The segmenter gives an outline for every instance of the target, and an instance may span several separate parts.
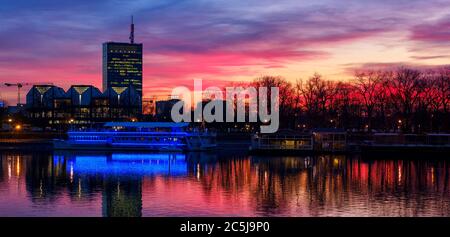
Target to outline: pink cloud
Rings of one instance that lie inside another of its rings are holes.
[[[410,39],[411,38],[412,40],[430,43],[448,43],[450,40],[450,18],[448,17],[447,18],[439,19],[438,21],[431,23],[418,25],[412,28]]]

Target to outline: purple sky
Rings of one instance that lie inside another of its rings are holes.
[[[136,26],[136,41],[144,44],[144,93],[146,97],[167,94],[175,86],[192,86],[193,78],[203,78],[205,85],[225,85],[235,82],[248,81],[262,75],[279,75],[293,81],[300,78],[307,78],[317,71],[332,80],[349,80],[355,68],[391,65],[446,65],[450,57],[450,2],[441,0],[419,1],[306,1],[226,0],[212,1],[200,0],[178,1],[119,0],[72,1],[42,0],[38,1],[2,0],[0,7],[0,82],[51,82],[64,88],[72,84],[92,84],[101,87],[101,44],[106,41],[128,41],[130,16],[134,14]],[[0,97],[11,103],[16,103],[15,89],[0,87]]]

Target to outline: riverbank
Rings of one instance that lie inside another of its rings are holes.
[[[332,154],[343,155],[360,154],[366,157],[376,157],[385,156],[394,157],[398,156],[423,157],[424,155],[431,154],[441,157],[448,157],[450,154],[450,145],[442,145],[435,146],[417,144],[401,145],[397,144],[383,145],[368,144],[362,142],[347,144],[346,148],[342,150],[316,150],[312,149],[308,150],[288,149],[252,149],[252,138],[251,134],[241,133],[233,133],[231,134],[223,133],[217,135],[217,151],[235,150],[244,151],[247,153],[255,155],[266,155],[270,156],[279,155],[290,155],[294,156]],[[47,133],[38,132],[34,133],[0,133],[0,150],[54,151],[54,139],[64,139],[65,135],[58,133]]]
[[[30,150],[49,151],[53,150],[53,141],[48,139],[0,139],[0,150]]]

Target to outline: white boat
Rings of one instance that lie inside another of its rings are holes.
[[[202,151],[216,148],[216,138],[215,134],[205,131],[201,131],[194,129],[189,129],[189,123],[157,122],[109,122],[104,124],[101,129],[72,130],[68,132],[68,140],[54,140],[54,148],[58,150],[139,150],[162,151]]]

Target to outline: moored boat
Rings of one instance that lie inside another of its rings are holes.
[[[54,140],[54,149],[67,150],[138,150],[161,151],[202,151],[216,148],[216,143],[215,134],[207,131],[201,131],[189,128],[189,123],[157,122],[109,122],[104,124],[102,128],[98,129],[70,130],[67,134],[69,139],[65,140]]]
[[[371,142],[361,145],[361,150],[364,155],[377,155],[380,153],[385,154],[408,155],[408,156],[415,155],[419,155],[423,158],[423,154],[438,154],[436,153],[447,155],[450,151],[450,134],[437,133],[415,134],[389,133],[375,133]]]

